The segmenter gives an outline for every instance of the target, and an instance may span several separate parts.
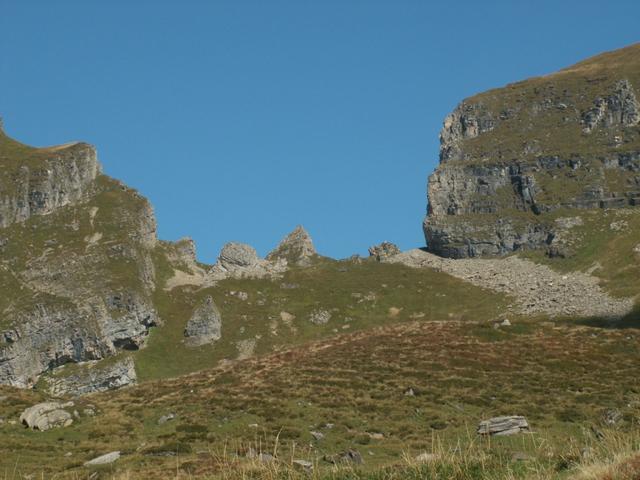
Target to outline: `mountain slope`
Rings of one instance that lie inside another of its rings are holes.
[[[149,203],[134,191],[102,174],[93,147],[85,144],[73,144],[54,148],[36,149],[19,144],[0,132],[0,217],[4,226],[0,231],[0,283],[4,291],[0,303],[0,383],[23,387],[35,385],[41,373],[66,363],[100,359],[143,346],[149,327],[159,322],[150,296],[155,288],[155,276],[151,253],[156,246],[155,219]]]
[[[561,239],[568,217],[573,217],[585,210],[628,207],[640,204],[640,76],[640,43],[627,48],[598,56],[551,75],[530,79],[477,95],[464,101],[446,118],[441,132],[440,165],[430,177],[428,195],[429,204],[424,229],[429,249],[437,254],[454,258],[484,255],[499,255],[526,249],[545,249],[552,255],[566,255]]]

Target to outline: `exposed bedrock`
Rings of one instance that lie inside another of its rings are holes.
[[[456,258],[505,254],[522,249],[547,248],[561,232],[561,225],[554,221],[561,211],[572,210],[632,207],[640,205],[640,108],[631,82],[627,79],[611,81],[608,86],[572,85],[568,88],[570,73],[562,72],[543,80],[536,79],[482,94],[460,104],[445,120],[440,136],[440,164],[429,178],[427,215],[423,227],[428,249],[441,256]],[[602,90],[602,94],[591,100],[593,93]],[[527,95],[527,105],[520,99]]]

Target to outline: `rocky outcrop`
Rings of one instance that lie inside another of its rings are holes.
[[[375,258],[378,261],[382,261],[382,260],[400,253],[400,249],[394,244],[390,242],[385,241],[378,245],[371,246],[368,250],[370,256]]]
[[[316,309],[310,313],[309,317],[309,321],[313,324],[318,325],[322,325],[327,324],[330,320],[332,316],[330,312],[324,309]]]
[[[4,294],[0,301],[0,384],[26,388],[34,386],[41,374],[66,364],[96,361],[110,357],[124,350],[134,350],[144,346],[150,328],[160,323],[151,296],[156,287],[154,252],[157,247],[155,215],[149,202],[134,190],[101,174],[94,147],[81,143],[38,149],[19,144],[0,132],[0,281]]]
[[[20,415],[20,422],[27,427],[34,430],[45,431],[55,428],[66,427],[73,423],[73,416],[65,409],[73,406],[72,402],[65,403],[53,402],[42,402],[27,409]]]
[[[271,262],[286,261],[289,265],[306,266],[310,265],[313,259],[317,254],[311,238],[307,231],[301,226],[297,226],[293,231],[284,238],[276,248],[267,255],[266,260]]]
[[[110,343],[117,349],[136,350],[142,347],[146,339],[150,327],[156,326],[159,322],[155,308],[151,304],[135,293],[130,291],[109,294],[106,299],[106,304],[109,314],[101,317],[101,329],[106,341]]]
[[[187,323],[184,333],[186,344],[189,346],[199,346],[215,342],[221,338],[221,333],[222,317],[220,312],[211,296],[207,296],[203,302],[195,309]]]
[[[453,160],[461,160],[465,158],[461,146],[462,141],[466,139],[471,139],[491,130],[495,127],[495,120],[492,113],[481,103],[474,103],[462,102],[456,109],[445,118],[443,127],[440,133],[440,158],[442,162]]]
[[[71,373],[63,370],[68,367],[63,367],[61,372],[56,372],[45,380],[46,390],[52,397],[77,396],[119,388],[137,383],[137,377],[133,360],[130,356],[114,362],[90,362],[74,366]]]
[[[589,109],[583,115],[582,119],[584,132],[589,133],[595,129],[600,123],[604,128],[609,128],[617,125],[626,127],[638,125],[640,122],[640,104],[637,100],[633,87],[628,80],[624,79],[616,83],[613,93],[603,98],[599,97],[595,99],[593,108]]]
[[[283,259],[277,259],[273,261],[266,260],[259,257],[255,249],[249,245],[235,242],[231,242],[224,245],[216,263],[210,269],[207,280],[209,284],[228,278],[254,278],[277,277],[287,269],[287,261]]]
[[[610,68],[605,56],[586,63],[578,69],[568,69],[541,79],[534,79],[487,92],[462,102],[445,120],[440,136],[440,164],[429,178],[427,216],[422,224],[428,249],[438,255],[455,258],[508,254],[516,250],[545,248],[553,255],[553,241],[564,232],[554,221],[555,212],[569,209],[578,210],[640,206],[640,109],[634,85],[640,83],[640,78],[620,78],[614,64]]]
[[[6,227],[17,222],[23,222],[35,215],[46,215],[62,207],[85,201],[90,195],[94,181],[101,170],[94,147],[83,142],[46,149],[40,149],[31,154],[43,159],[37,162],[20,162],[14,166],[6,165],[0,176],[0,227]]]
[[[43,304],[37,304],[34,308],[17,314],[14,321],[15,326],[0,333],[0,383],[23,388],[31,387],[36,383],[40,375],[48,370],[65,364],[99,360],[114,355],[120,350],[134,350],[143,346],[150,327],[154,325],[157,318],[154,309],[143,303],[138,303],[129,299],[130,303],[115,306],[117,314],[111,316],[106,306],[95,299],[83,306]]]
[[[187,285],[200,286],[207,280],[207,271],[197,260],[195,243],[190,237],[186,237],[174,242],[168,242],[164,241],[160,242],[160,247],[165,255],[168,262],[173,270],[173,274],[166,282],[164,286],[164,290],[171,290],[178,287]]]

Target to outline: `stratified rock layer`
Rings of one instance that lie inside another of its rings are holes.
[[[563,230],[554,220],[572,210],[630,207],[640,205],[640,104],[637,99],[640,82],[640,45],[599,56],[552,75],[536,78],[484,93],[463,101],[445,120],[440,136],[440,164],[429,179],[427,216],[424,222],[424,232],[429,250],[439,255],[456,258],[503,254],[522,249],[548,248]]]
[[[0,300],[0,383],[24,388],[34,386],[41,374],[65,364],[99,360],[115,355],[122,350],[135,350],[144,346],[150,328],[160,322],[151,296],[156,287],[154,253],[157,246],[155,217],[149,202],[135,191],[101,173],[95,150],[91,145],[79,143],[47,148],[33,148],[12,140],[0,131],[0,287],[4,293]]]
[[[137,378],[133,358],[127,357],[114,362],[108,362],[104,365],[100,362],[91,362],[87,364],[77,366],[72,373],[64,372],[46,379],[46,391],[54,397],[77,396],[119,388],[137,383]]]

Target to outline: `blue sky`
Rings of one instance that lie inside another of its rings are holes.
[[[444,116],[464,97],[534,75],[546,74],[592,55],[640,41],[640,1],[471,1],[441,2],[397,0],[184,1],[0,0],[0,111],[8,133],[22,142],[41,146],[82,139],[97,146],[105,172],[140,190],[155,205],[161,239],[195,238],[201,260],[213,262],[224,242],[232,240],[248,242],[264,255],[289,231],[301,223],[310,231],[320,252],[337,258],[365,252],[369,245],[389,239],[404,249],[424,245],[421,223],[426,207],[426,177],[437,165],[438,133]]]

